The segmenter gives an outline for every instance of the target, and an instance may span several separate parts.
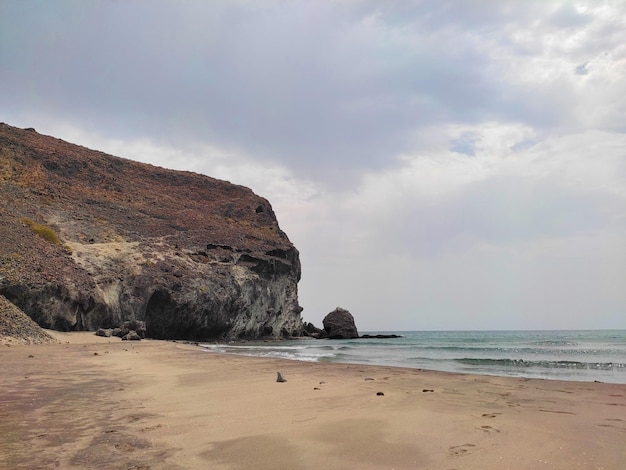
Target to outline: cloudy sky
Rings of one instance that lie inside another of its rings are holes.
[[[304,319],[317,323],[338,305],[351,310],[360,330],[626,328],[626,4],[623,0],[553,1],[462,0],[412,1],[300,1],[0,0],[0,121],[135,160],[206,174],[250,187],[272,203],[281,226],[300,251],[303,268],[300,295]]]

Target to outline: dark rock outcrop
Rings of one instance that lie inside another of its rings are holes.
[[[324,329],[329,339],[341,339],[358,338],[359,336],[352,314],[348,310],[338,307],[334,311],[329,313],[323,320]]]
[[[299,253],[279,226],[270,204],[247,188],[193,173],[168,170],[103,154],[50,137],[0,124],[0,293],[43,327],[66,331],[114,328],[127,319],[145,321],[146,337],[194,340],[300,336],[303,327],[297,295],[297,284],[300,278]]]
[[[378,334],[372,335],[368,334],[364,334],[359,337],[362,339],[385,339],[402,338],[402,336],[401,335],[393,334]]]
[[[308,336],[313,338],[320,339],[327,338],[327,334],[325,330],[317,328],[316,326],[309,322],[305,322],[303,325],[302,336]]]

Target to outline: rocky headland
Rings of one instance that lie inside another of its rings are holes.
[[[199,340],[299,336],[304,332],[297,292],[300,270],[299,253],[279,226],[270,203],[247,188],[194,173],[169,170],[108,155],[37,133],[34,129],[20,129],[0,123],[0,294],[44,328],[66,331],[94,331],[99,328],[114,328],[128,320],[144,321],[148,338]]]

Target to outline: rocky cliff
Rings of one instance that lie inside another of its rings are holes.
[[[299,253],[280,228],[270,204],[247,188],[201,175],[164,169],[112,156],[39,134],[33,129],[23,130],[0,123],[0,293],[43,327],[67,331],[113,327],[125,320],[144,320],[148,337],[196,339],[225,338],[250,338],[299,335],[303,328],[297,294],[300,269]]]

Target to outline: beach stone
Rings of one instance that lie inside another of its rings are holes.
[[[356,325],[355,324],[353,315],[347,310],[340,307],[337,307],[334,311],[330,312],[323,320],[323,325],[329,339],[341,339],[358,338],[359,336]]]
[[[123,336],[127,335],[131,331],[135,331],[140,338],[145,338],[146,329],[146,325],[144,321],[133,320],[129,320],[122,323],[120,327],[120,335]]]
[[[111,337],[112,335],[112,331],[111,329],[107,329],[99,328],[96,332],[95,334],[98,336],[105,337]]]
[[[282,375],[280,371],[277,372],[277,377],[276,382],[285,382],[287,381]]]
[[[384,393],[382,392],[377,392],[377,396],[384,396]]]
[[[142,339],[136,331],[132,330],[122,337],[122,340],[140,340]]]

